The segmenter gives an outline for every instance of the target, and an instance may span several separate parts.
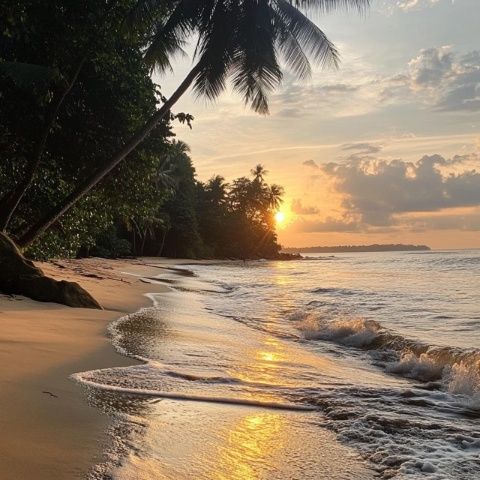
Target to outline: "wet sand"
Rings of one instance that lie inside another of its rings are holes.
[[[62,261],[40,265],[46,272],[56,278],[76,281],[88,290],[104,307],[103,311],[70,308],[50,303],[39,303],[20,296],[10,297],[0,295],[0,476],[1,480],[26,479],[48,480],[81,478],[100,455],[109,418],[87,404],[81,387],[68,377],[73,373],[90,369],[111,366],[130,365],[135,362],[116,353],[105,334],[108,323],[124,314],[150,304],[144,293],[161,290],[165,287],[146,283],[139,278],[121,272],[127,271],[148,276],[158,275],[158,269],[146,266],[141,260],[128,262],[91,259],[75,261]]]
[[[103,311],[69,308],[54,304],[35,302],[25,298],[0,296],[0,454],[0,479],[72,480],[84,478],[89,469],[102,460],[102,452],[108,443],[107,430],[112,419],[87,403],[84,388],[70,378],[73,373],[108,367],[132,365],[136,361],[116,354],[106,334],[107,326],[113,320],[152,303],[144,294],[168,291],[167,287],[149,280],[181,262],[159,259],[123,261],[87,259],[55,262],[40,265],[48,274],[56,278],[76,281],[93,294],[103,307]],[[164,479],[187,479],[205,473],[206,478],[244,478],[243,473],[249,472],[256,478],[250,464],[267,461],[242,447],[261,441],[262,450],[276,452],[268,457],[288,479],[292,441],[287,439],[283,448],[270,448],[270,442],[278,443],[280,431],[285,430],[285,439],[296,438],[294,421],[279,425],[285,417],[270,410],[195,402],[165,401],[149,405],[160,420],[158,430],[143,433],[138,444],[156,455],[146,457],[150,463],[145,475],[137,477],[136,455],[128,455],[117,473],[123,478]],[[307,444],[322,456],[316,463],[328,478],[371,478],[372,474],[353,452],[339,444],[334,434],[316,425],[314,437]],[[196,456],[204,454],[205,439],[213,439],[214,451],[207,454],[215,463],[203,462],[200,470],[193,468]],[[300,458],[304,443],[296,445],[294,456]],[[203,341],[196,337],[195,342]]]

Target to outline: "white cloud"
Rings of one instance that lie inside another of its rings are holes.
[[[441,84],[451,76],[454,76],[454,61],[453,54],[450,46],[441,46],[443,47],[425,49],[421,50],[418,56],[414,58],[408,63],[409,71],[409,78],[414,90],[420,90],[426,87],[435,87]]]
[[[431,7],[438,3],[441,0],[397,0],[397,7],[404,11],[408,11]]]
[[[342,206],[347,214],[356,218],[359,223],[378,227],[396,225],[399,215],[417,212],[435,212],[447,209],[463,207],[480,207],[480,173],[474,169],[465,169],[464,164],[480,166],[480,157],[473,154],[447,159],[439,155],[424,156],[416,162],[408,162],[401,160],[388,161],[379,159],[350,160],[345,163],[329,163],[322,167],[322,171],[331,181],[336,192],[342,196]]]
[[[450,46],[441,46],[436,48],[423,49],[405,65],[404,70],[394,75],[384,77],[371,75],[351,77],[341,83],[333,83],[301,85],[292,80],[285,87],[282,92],[272,96],[272,110],[278,116],[301,117],[310,117],[321,111],[333,118],[360,116],[381,110],[391,105],[419,105],[425,109],[435,111],[471,113],[480,111],[480,49],[464,54],[455,53]]]

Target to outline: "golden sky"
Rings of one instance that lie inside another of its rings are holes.
[[[280,242],[286,246],[385,243],[424,243],[436,248],[463,248],[480,247],[480,51],[478,43],[479,0],[374,0],[371,11],[365,15],[339,13],[313,18],[340,50],[342,61],[339,71],[322,71],[316,67],[309,81],[298,81],[286,73],[281,87],[270,97],[270,116],[260,116],[244,108],[240,99],[227,90],[213,105],[188,93],[176,107],[176,111],[187,111],[195,116],[192,131],[181,125],[174,127],[178,137],[189,144],[199,179],[205,180],[214,174],[221,174],[229,180],[248,173],[259,162],[269,170],[269,180],[284,186],[286,191],[284,207],[288,219],[279,232]],[[167,96],[191,68],[191,57],[176,61],[173,75],[155,79]]]

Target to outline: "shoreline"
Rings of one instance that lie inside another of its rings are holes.
[[[111,430],[117,420],[90,402],[86,388],[72,378],[73,374],[106,368],[125,367],[144,363],[116,352],[106,329],[117,319],[151,305],[149,294],[171,291],[167,283],[152,283],[161,272],[173,271],[179,274],[179,266],[192,264],[189,260],[146,258],[125,261],[90,258],[78,260],[59,260],[41,264],[41,268],[51,277],[78,282],[98,300],[105,310],[77,309],[50,303],[39,303],[23,297],[0,296],[0,426],[3,434],[0,438],[0,479],[5,480],[29,479],[42,480],[80,480],[95,472],[95,467],[109,463]],[[189,394],[187,403],[166,396],[156,410],[166,422],[154,438],[160,445],[154,452],[162,452],[167,449],[167,457],[184,458],[191,450],[186,451],[182,440],[191,433],[191,424],[204,417],[203,427],[198,429],[192,441],[200,443],[208,436],[217,434],[221,445],[213,442],[208,451],[213,455],[218,445],[237,456],[237,444],[228,437],[223,437],[221,432],[234,432],[258,418],[278,422],[313,409],[301,408],[284,412],[282,405],[273,410],[270,404],[228,402],[222,396],[220,403]],[[358,473],[360,478],[373,478],[370,469],[350,447],[341,445],[333,433],[324,427],[309,433],[312,444],[327,450],[319,468],[326,471],[335,463],[335,458],[344,455],[348,460],[346,470]],[[181,341],[194,348],[205,343],[207,349],[218,341],[215,333],[205,333],[198,338],[196,333],[187,330]],[[180,477],[175,461],[172,468],[154,455],[152,462],[159,462],[162,478],[190,478],[198,464]],[[255,442],[269,437],[276,427],[267,422],[258,439],[249,429],[242,433]],[[220,463],[211,465],[214,471],[228,470],[229,462],[221,456]],[[137,466],[128,462],[121,465],[129,479]],[[284,428],[293,435],[298,435],[298,424],[286,422]],[[220,430],[210,424],[211,418],[218,418]],[[192,420],[178,423],[174,415]],[[181,274],[187,276],[194,274],[185,268]],[[340,471],[333,478],[343,478]],[[171,402],[171,408],[165,408],[165,403]],[[171,410],[174,416],[168,420]],[[288,464],[282,465],[288,471]]]
[[[78,282],[100,302],[105,310],[77,309],[50,303],[42,303],[18,296],[0,296],[0,426],[2,433],[0,440],[0,479],[34,478],[38,480],[81,479],[100,458],[111,419],[99,410],[89,405],[82,386],[69,377],[74,373],[101,368],[132,365],[137,362],[116,352],[107,335],[107,327],[114,320],[151,304],[145,294],[164,291],[168,287],[143,281],[141,277],[153,277],[159,274],[158,267],[149,266],[146,260],[128,260],[83,259],[79,260],[59,260],[39,265],[50,277]],[[177,260],[155,259],[155,263],[169,268],[182,262]]]

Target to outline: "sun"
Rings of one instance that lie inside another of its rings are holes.
[[[276,224],[278,225],[282,225],[285,221],[285,213],[281,211],[277,211],[274,216]]]

